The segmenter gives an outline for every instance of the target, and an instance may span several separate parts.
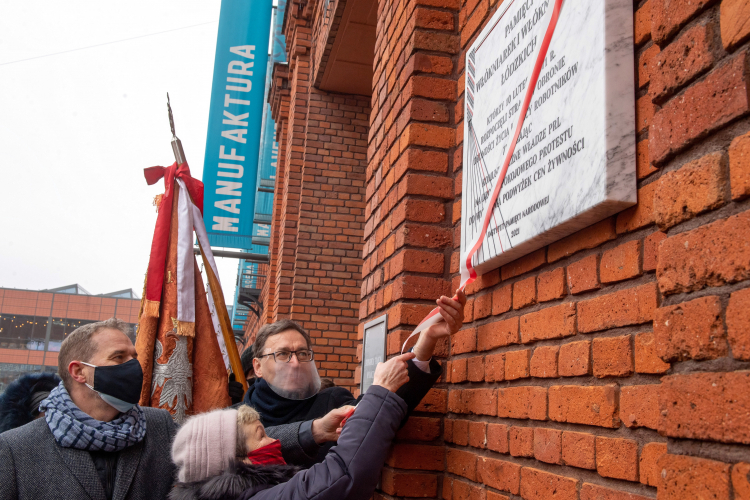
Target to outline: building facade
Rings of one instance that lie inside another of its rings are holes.
[[[750,64],[750,2],[743,0],[636,0],[633,4],[638,204],[488,273],[469,287],[464,328],[438,349],[445,373],[403,430],[383,472],[377,498],[416,497],[493,500],[750,498],[750,243]],[[261,318],[245,323],[248,340],[262,324],[282,318],[294,318],[312,332],[322,375],[356,391],[359,380],[357,351],[366,322],[388,314],[388,355],[394,354],[440,295],[451,295],[459,284],[466,51],[503,0],[302,0],[290,2],[284,18],[288,63],[274,65],[270,98],[279,150],[270,244],[270,272],[259,297],[264,306]]]
[[[58,353],[65,336],[82,325],[115,317],[130,324],[134,330],[137,323],[141,300],[130,289],[94,296],[77,284],[49,290],[36,291],[0,288],[0,394],[6,386],[25,373],[42,371],[57,372]]]

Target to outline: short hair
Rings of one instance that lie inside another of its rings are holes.
[[[116,318],[111,318],[104,321],[91,323],[81,326],[65,337],[61,345],[58,357],[58,371],[61,378],[66,389],[70,391],[73,380],[68,370],[68,365],[75,360],[87,362],[92,358],[97,349],[96,343],[92,341],[92,336],[102,330],[107,329],[113,329],[118,330],[129,337],[129,333],[130,329],[127,323]]]
[[[237,436],[236,453],[237,457],[246,457],[252,450],[248,450],[246,444],[244,428],[245,425],[261,420],[260,414],[252,407],[247,405],[241,405],[237,410]]]
[[[288,330],[294,330],[301,334],[304,338],[308,349],[311,349],[312,342],[309,333],[297,323],[289,319],[283,319],[270,324],[264,325],[258,332],[253,347],[253,357],[258,358],[262,355],[265,348],[265,344],[268,338]]]

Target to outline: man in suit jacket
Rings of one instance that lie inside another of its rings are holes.
[[[143,377],[134,346],[127,336],[128,325],[113,318],[106,321],[84,325],[67,336],[61,347],[58,364],[62,381],[39,406],[46,416],[0,435],[0,499],[57,499],[128,500],[165,498],[172,485],[175,470],[170,457],[171,442],[176,432],[176,427],[169,413],[161,409],[142,408],[137,404]]]

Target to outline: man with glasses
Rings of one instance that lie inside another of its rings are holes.
[[[251,406],[257,410],[269,436],[281,442],[283,456],[287,463],[308,467],[323,460],[326,454],[339,437],[341,421],[358,401],[346,388],[333,387],[319,391],[321,382],[315,363],[315,355],[309,334],[298,324],[290,320],[282,320],[262,327],[257,334],[253,347],[253,365],[257,379],[244,396],[243,403]],[[416,358],[405,362],[410,380],[396,392],[407,404],[409,415],[419,403],[442,373],[441,365],[431,357],[438,340],[458,331],[462,327],[466,298],[462,291],[454,298],[442,297],[437,301],[443,321],[423,331],[413,349]]]

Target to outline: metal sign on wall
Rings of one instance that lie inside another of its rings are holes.
[[[387,356],[387,314],[364,324],[364,334],[362,360],[360,394],[364,394],[373,383],[375,370],[378,363],[385,361]]]
[[[564,2],[499,194],[492,210],[489,226],[481,241],[486,211],[514,135],[536,60],[553,13],[554,0],[505,0],[467,52],[466,65],[467,70],[464,131],[464,159],[461,252],[463,262],[474,240],[483,242],[471,261],[479,274],[511,261],[633,205],[636,201],[635,135],[633,61],[633,0],[568,0]]]
[[[216,51],[203,176],[205,188],[204,219],[211,246],[251,249],[262,117],[264,106],[264,94],[268,60],[268,51],[272,4],[272,0],[222,0]]]

